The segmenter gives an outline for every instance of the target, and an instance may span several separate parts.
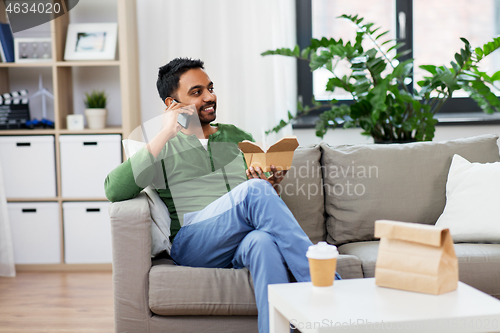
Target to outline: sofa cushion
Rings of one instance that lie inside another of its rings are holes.
[[[441,142],[421,142],[406,144],[376,145],[378,144],[331,147],[325,144],[320,144],[323,150],[322,163],[324,177],[325,209],[327,216],[326,226],[328,234],[327,241],[336,245],[357,241],[365,241],[374,240],[374,221],[382,219],[430,224],[434,224],[444,210],[447,175],[453,155],[458,154],[472,162],[495,162],[500,160],[497,134],[473,137]]]
[[[324,213],[324,198],[322,188],[322,176],[320,160],[321,158],[321,153],[319,145],[308,147],[309,148],[300,147],[295,151],[291,168],[281,183],[281,196],[305,232],[313,243],[326,240],[326,233]]]
[[[154,259],[152,263],[152,267],[149,274],[149,306],[152,312],[159,315],[171,316],[186,315],[257,315],[257,311],[254,294],[253,284],[249,270],[243,269],[195,268],[175,265],[171,259]],[[338,259],[337,270],[343,279],[358,278],[363,278],[360,259],[351,255],[340,255]]]
[[[471,244],[463,243],[454,245],[459,264],[459,280],[490,295],[500,299],[500,244]]]
[[[337,260],[337,266],[336,270],[340,275],[342,279],[348,279],[363,278],[363,273],[360,259],[358,257],[351,255],[344,255],[340,254]]]
[[[357,257],[361,262],[363,273],[363,278],[371,278],[375,276],[375,268],[376,260],[378,255],[378,251],[379,241],[367,241],[363,242],[356,242],[342,245],[338,247],[338,250],[341,255],[351,255]]]
[[[489,243],[500,243],[500,162],[492,163],[471,163],[459,155],[454,155],[450,169],[446,186],[446,205],[442,214],[436,222],[436,226],[449,229],[454,242],[459,243],[474,242]]]
[[[500,299],[500,269],[500,244],[481,244],[463,243],[454,245],[455,252],[459,263],[459,280],[490,295]],[[361,260],[364,278],[375,277],[375,267],[378,251],[379,241],[366,241],[346,244],[338,247],[339,253],[351,255],[355,256]]]
[[[248,269],[232,269],[198,268],[179,266],[172,264],[159,264],[152,267],[149,274],[149,306],[152,312],[159,315],[256,315],[257,311],[252,280]]]

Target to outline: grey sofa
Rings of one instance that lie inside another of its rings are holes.
[[[360,145],[331,147],[326,144],[297,149],[292,167],[283,183],[283,198],[313,243],[323,240],[338,246],[341,255],[338,261],[338,271],[344,279],[373,277],[379,242],[373,237],[373,224],[377,218],[430,224],[434,224],[444,209],[446,199],[445,190],[447,175],[453,154],[459,154],[472,162],[495,162],[500,160],[496,134],[437,143],[432,142],[386,145]],[[111,204],[110,209],[113,243],[113,265],[115,324],[116,332],[257,332],[257,316],[251,276],[246,269],[215,269],[179,267],[166,257],[151,259],[150,211],[146,195],[142,193],[134,199]],[[454,244],[459,261],[459,280],[500,299],[500,244]]]

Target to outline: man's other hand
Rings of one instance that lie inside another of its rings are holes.
[[[250,167],[246,170],[246,174],[248,179],[262,179],[268,181],[273,187],[277,192],[279,196],[280,194],[279,188],[278,184],[282,181],[288,170],[278,171],[274,165],[270,166],[272,174],[270,177],[267,177],[260,167],[255,167],[257,168]]]

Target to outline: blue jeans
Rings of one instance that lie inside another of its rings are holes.
[[[178,265],[196,267],[223,268],[232,267],[249,269],[253,280],[258,311],[258,324],[260,333],[269,332],[269,318],[267,286],[271,284],[288,282],[287,266],[298,282],[310,281],[308,260],[305,255],[308,248],[312,244],[284,202],[279,198],[271,185],[266,180],[252,179],[241,184],[199,212],[184,214],[184,225],[175,237],[171,251],[171,256]]]

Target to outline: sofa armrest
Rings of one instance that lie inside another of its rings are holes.
[[[115,332],[149,332],[149,319],[152,315],[148,305],[149,273],[151,266],[151,217],[147,198],[144,193],[140,193],[136,198],[110,204],[109,211],[112,235],[113,261],[114,310],[115,314]]]

